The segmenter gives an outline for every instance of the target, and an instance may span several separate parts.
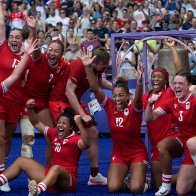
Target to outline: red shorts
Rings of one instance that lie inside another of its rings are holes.
[[[23,104],[19,102],[15,102],[7,99],[0,99],[0,120],[5,120],[6,122],[13,123],[18,123],[20,118],[20,114],[22,110]]]
[[[117,163],[122,164],[128,166],[129,166],[136,163],[141,163],[148,164],[148,156],[146,151],[141,152],[143,151],[139,152],[141,153],[137,153],[137,156],[133,155],[135,156],[124,157],[126,156],[123,157],[114,152],[112,152],[112,155],[110,163]]]
[[[183,145],[185,151],[184,154],[184,158],[182,162],[182,164],[194,165],[194,163],[191,157],[188,147],[187,147],[186,143],[189,138],[185,139],[181,138],[179,138],[179,140]],[[194,136],[193,134],[192,138]]]
[[[70,186],[69,184],[66,188],[66,192],[74,192],[76,188],[77,183],[77,179],[74,175],[70,174]],[[59,190],[55,190],[55,186],[51,186],[53,187],[49,187],[47,190],[47,192],[52,192],[57,193],[58,191]],[[46,177],[49,171],[49,169],[47,168],[45,168],[45,175]]]
[[[49,108],[48,100],[35,99],[35,112],[38,113],[46,109],[50,109]],[[23,105],[22,116],[28,115],[27,112],[26,103],[28,99],[26,99],[24,104]]]
[[[157,143],[153,144],[152,145],[151,156],[151,160],[154,161],[159,161],[160,159],[159,158],[159,154],[157,146],[159,144]],[[172,137],[180,141],[181,142],[178,137],[179,135],[179,133],[176,133],[176,134],[168,136],[169,137]],[[166,138],[168,138],[166,137],[161,140],[160,141],[160,142]]]
[[[52,115],[55,122],[56,123],[58,116],[62,113],[63,113],[66,108],[70,107],[72,106],[68,103],[66,103],[58,101],[49,101],[50,110]],[[87,109],[86,110],[86,105],[82,104],[81,105],[81,106],[85,114],[90,115]],[[96,123],[93,120],[93,122],[87,125],[84,124],[85,129],[86,128],[89,128],[93,126],[95,126]]]
[[[55,123],[56,125],[57,119],[61,113],[63,113],[65,108],[71,107],[72,106],[68,103],[66,103],[58,101],[59,102],[55,101],[49,101],[49,105],[51,113]]]

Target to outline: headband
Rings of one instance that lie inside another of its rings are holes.
[[[169,80],[169,75],[167,71],[163,69],[159,68],[158,68],[154,70],[153,70],[151,75],[156,72],[161,72],[164,76],[167,81]]]

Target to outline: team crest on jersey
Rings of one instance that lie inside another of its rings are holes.
[[[127,116],[129,115],[129,110],[130,109],[126,108],[124,110],[124,115]]]
[[[185,107],[186,109],[190,109],[190,102],[186,102],[186,106]]]
[[[61,69],[59,66],[57,69],[57,74],[60,73]]]
[[[177,104],[174,104],[174,108],[176,109],[177,108]]]

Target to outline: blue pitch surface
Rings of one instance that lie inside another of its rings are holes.
[[[125,192],[116,194],[112,194],[108,193],[107,188],[107,186],[87,186],[87,183],[89,175],[90,175],[89,170],[89,166],[87,158],[85,151],[84,151],[80,159],[79,170],[78,184],[77,189],[75,193],[67,194],[59,194],[60,195],[81,196],[94,195],[92,196],[100,195],[105,196],[103,195],[128,196],[135,195],[128,192]],[[102,174],[106,176],[109,167],[109,163],[112,143],[110,138],[99,138],[100,160],[100,171]],[[22,173],[21,175],[12,181],[10,181],[11,192],[7,193],[1,192],[0,193],[1,196],[21,196],[25,195],[26,196],[28,195],[27,184],[27,180],[26,176]],[[38,161],[43,164],[44,164],[45,160],[45,148],[46,146],[44,138],[40,137],[36,137],[36,142],[34,146],[34,159]],[[14,137],[13,140],[12,146],[9,158],[7,165],[9,166],[19,155],[20,157],[21,138],[19,137]],[[137,195],[149,196],[154,195],[154,194],[156,190],[152,188],[152,190],[144,194],[139,194]],[[181,163],[181,159],[175,159],[174,164],[174,165],[178,165]],[[177,195],[175,191],[175,187],[174,187],[172,192],[170,195],[174,196]],[[49,193],[44,193],[40,195],[56,195],[58,194]]]

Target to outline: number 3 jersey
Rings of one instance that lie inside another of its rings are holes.
[[[57,128],[52,128],[46,127],[44,134],[50,139],[51,143],[52,153],[51,166],[55,165],[59,165],[61,166],[71,174],[77,177],[78,173],[77,171],[78,169],[78,163],[80,156],[82,152],[82,149],[80,149],[78,144],[81,139],[81,137],[74,132],[70,135],[67,137],[63,139],[59,139],[58,136]]]
[[[116,153],[122,157],[129,157],[136,156],[142,152],[143,150],[146,154],[146,149],[144,144],[141,139],[140,131],[142,120],[142,112],[144,111],[136,111],[134,108],[134,104],[132,103],[127,106],[123,111],[118,111],[114,102],[111,98],[107,97],[106,97],[102,105],[106,111],[109,123],[110,129],[113,145],[113,153]]]
[[[162,105],[158,108],[163,114],[171,113],[173,115],[175,122],[178,127],[180,134],[180,139],[182,139],[182,141],[185,145],[186,140],[196,135],[196,99],[190,94],[188,98],[183,102],[181,102],[175,97],[167,101]]]

